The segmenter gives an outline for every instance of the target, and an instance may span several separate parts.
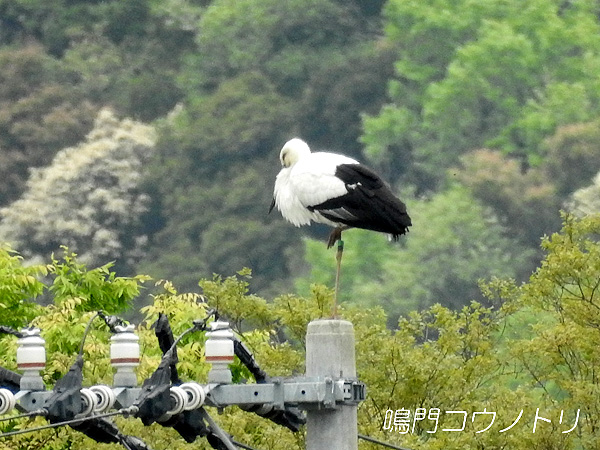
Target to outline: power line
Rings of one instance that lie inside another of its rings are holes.
[[[89,320],[84,331],[84,333],[80,344],[79,355],[83,357],[84,344],[87,336],[91,328],[92,323],[96,317],[100,316],[100,312],[96,312]]]
[[[124,408],[117,411],[108,413],[90,416],[86,417],[48,424],[43,426],[18,430],[0,434],[0,438],[2,438],[22,434],[49,429],[62,426],[81,423],[85,421],[102,418],[110,417],[120,415],[127,415],[132,414],[138,409],[135,407],[131,407],[127,408]]]
[[[245,444],[243,444],[232,439],[230,439],[231,442],[238,447],[241,448],[248,450],[259,450],[255,448],[247,445]]]
[[[367,441],[386,447],[391,448],[397,450],[412,450],[405,447],[396,446],[396,445],[384,442],[365,435],[359,434],[358,433],[358,438]]]
[[[9,416],[0,418],[0,422],[13,420],[40,415],[45,415],[47,410],[43,409],[38,409],[40,410],[35,410],[28,413],[20,414],[21,415]]]

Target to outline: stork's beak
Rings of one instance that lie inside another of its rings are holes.
[[[269,215],[275,206],[275,200],[274,197],[269,208],[268,213]]]

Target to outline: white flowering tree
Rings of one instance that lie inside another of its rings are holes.
[[[6,241],[16,249],[27,259],[38,260],[58,250],[64,245],[79,254],[80,260],[88,264],[102,264],[109,260],[115,260],[120,267],[129,267],[142,253],[145,238],[141,230],[141,216],[148,208],[149,198],[140,189],[142,169],[149,159],[155,146],[155,132],[152,127],[129,119],[119,120],[109,109],[103,109],[98,115],[93,129],[80,145],[61,150],[48,167],[32,169],[25,192],[21,198],[0,210],[0,241]]]
[[[583,216],[595,214],[600,214],[600,172],[594,177],[593,182],[590,186],[582,188],[574,192],[568,205],[570,211],[579,216]]]

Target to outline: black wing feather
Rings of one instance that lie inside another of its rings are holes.
[[[346,226],[367,229],[391,234],[394,239],[407,232],[412,224],[404,203],[396,197],[376,173],[367,167],[360,164],[343,164],[338,166],[335,175],[346,184],[347,194],[326,201],[318,205],[313,206],[309,209],[318,212],[328,219]]]
[[[359,164],[342,164],[337,167],[335,176],[341,179],[347,185],[351,185],[359,183],[368,190],[376,190],[386,186],[385,184],[375,172],[366,166]]]

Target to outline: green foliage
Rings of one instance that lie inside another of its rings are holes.
[[[379,345],[368,354],[377,355],[364,362],[368,370],[378,376],[368,386],[386,386],[384,396],[371,392],[372,403],[364,405],[382,425],[385,409],[424,407],[471,412],[487,410],[496,412],[495,426],[485,433],[477,434],[485,425],[477,427],[477,421],[469,418],[462,433],[439,432],[440,428],[455,426],[448,415],[441,415],[437,433],[428,435],[434,423],[424,421],[412,432],[396,442],[411,448],[544,448],[554,449],[593,448],[598,445],[595,429],[597,423],[595,371],[597,367],[597,308],[595,295],[598,279],[600,216],[590,217],[579,221],[567,215],[562,232],[545,239],[543,246],[547,256],[528,284],[517,286],[511,282],[495,280],[483,289],[496,308],[484,308],[476,302],[456,313],[437,305],[424,312],[401,319],[399,330],[392,334],[382,328],[376,331]],[[537,407],[541,416],[552,419],[552,426],[538,421],[535,435],[532,430]],[[511,425],[522,409],[524,417],[510,430],[500,434],[496,431]],[[580,409],[578,428],[569,434],[561,434],[575,423],[575,413]],[[382,435],[393,442],[398,434],[389,432]],[[560,411],[566,418],[559,424]]]
[[[217,273],[233,273],[241,267],[252,266],[255,274],[252,280],[254,289],[263,289],[270,284],[270,277],[281,279],[285,277],[284,251],[297,239],[289,237],[289,229],[285,223],[267,215],[270,193],[265,191],[263,175],[254,167],[243,169],[235,176],[233,168],[214,175],[220,182],[209,185],[206,179],[200,179],[186,189],[176,188],[166,198],[171,201],[159,212],[167,215],[165,227],[153,236],[150,249],[151,256],[143,266],[147,272],[173,279],[179,285],[193,290],[199,277]],[[173,252],[164,252],[165,245],[172,248]]]
[[[22,266],[22,257],[7,247],[1,245],[0,250],[0,324],[16,328],[26,326],[40,310],[32,300],[44,293],[44,286],[39,277],[47,274],[48,268],[42,265]]]
[[[600,154],[598,150],[600,143],[599,126],[598,121],[589,122],[560,127],[545,143],[547,150],[548,158],[544,166],[549,176],[554,182],[561,197],[567,196],[576,190],[584,187],[589,184],[600,169]]]
[[[331,1],[290,1],[282,2],[271,0],[237,2],[230,0],[218,0],[213,2],[203,15],[199,24],[200,32],[197,38],[199,50],[203,56],[196,61],[200,85],[204,87],[214,87],[224,80],[246,72],[260,70],[267,74],[286,94],[293,94],[297,87],[305,82],[313,66],[319,65],[323,57],[331,55],[331,50],[344,45],[358,34],[352,28],[358,25],[357,18],[352,15],[353,10]]]
[[[159,43],[142,39],[134,45],[116,44],[106,35],[99,33],[88,34],[72,44],[66,51],[62,60],[65,66],[76,72],[80,82],[80,88],[86,97],[98,103],[108,105],[126,115],[145,121],[153,120],[169,112],[181,98],[182,94],[175,81],[180,55],[188,49],[190,38],[184,31],[176,38],[168,35],[166,31],[164,36],[157,30],[164,42]],[[169,42],[177,38],[179,43]]]
[[[344,245],[343,261],[341,270],[340,293],[341,298],[348,301],[354,300],[355,302],[376,305],[377,301],[359,297],[355,291],[360,286],[380,277],[385,261],[396,257],[401,249],[386,243],[386,236],[359,229],[346,231],[343,235]],[[296,290],[305,295],[318,284],[333,286],[335,275],[335,250],[327,250],[324,240],[304,239],[305,259],[311,266],[306,276],[296,277],[295,282]]]
[[[106,276],[106,267],[88,270],[71,254],[66,254],[64,258],[49,265],[51,274],[55,277],[50,293],[54,296],[55,303],[39,309],[34,324],[42,329],[42,335],[47,341],[48,361],[44,374],[45,382],[52,384],[67,371],[79,349],[81,338],[86,325],[101,301],[103,310],[122,312],[126,303],[118,297],[120,293],[129,298],[138,294],[141,282],[147,277],[121,278],[111,272]],[[247,282],[238,277],[216,278],[200,282],[206,293],[210,295],[209,304],[218,306],[223,314],[245,329],[240,336],[251,349],[265,359],[263,367],[275,376],[288,376],[302,369],[302,355],[298,353],[299,347],[281,341],[285,333],[277,332],[272,319],[277,310],[273,305],[268,306],[263,299],[247,293]],[[192,320],[204,318],[207,311],[206,297],[195,293],[179,293],[172,283],[163,281],[156,284],[159,290],[152,297],[152,303],[142,309],[143,321],[137,328],[143,355],[137,376],[141,379],[148,377],[157,367],[161,354],[151,325],[161,312],[166,313],[176,336],[192,325]],[[251,414],[228,408],[225,416],[218,418],[225,428],[241,441],[258,444],[263,448],[301,448],[302,437],[295,437],[279,427]],[[111,372],[108,354],[109,335],[104,326],[94,326],[87,338],[84,349],[84,384],[111,383]],[[91,441],[83,435],[61,428],[58,433],[44,431],[1,442],[0,449],[22,450],[43,440],[45,447],[60,450],[85,448]],[[178,348],[178,371],[183,380],[205,381],[209,366],[204,363],[203,347],[204,337],[200,332],[184,338]],[[139,421],[130,418],[117,420],[123,432],[141,436],[154,448],[183,450],[210,448],[204,439],[189,445],[171,430],[154,425],[150,439]],[[3,351],[0,365],[13,368],[15,347],[0,339]],[[287,315],[281,322],[280,327],[300,328],[294,323],[301,322],[305,331],[306,323],[314,317],[299,319],[294,315]],[[23,269],[14,263],[15,275]],[[240,277],[248,276],[247,271],[241,271]],[[249,323],[257,328],[247,330]],[[256,434],[256,429],[261,429],[261,435]],[[106,448],[119,448],[114,444]],[[241,364],[235,363],[238,371]]]
[[[548,396],[547,401],[557,401],[573,410],[579,407],[585,420],[580,429],[582,449],[598,445],[597,437],[589,432],[597,427],[600,419],[592,399],[596,398],[596,369],[598,364],[597,345],[597,328],[600,321],[598,300],[596,294],[599,283],[600,251],[597,240],[600,233],[600,217],[596,215],[578,220],[566,214],[562,231],[544,239],[543,246],[547,256],[528,284],[523,287],[521,301],[531,305],[538,310],[549,312],[555,320],[552,324],[533,326],[536,335],[533,340],[523,342],[515,348],[516,356],[540,390]]]
[[[82,300],[80,306],[84,311],[103,310],[109,314],[125,310],[140,293],[140,282],[145,281],[148,277],[139,275],[132,278],[117,277],[115,272],[110,270],[113,264],[109,263],[93,269],[88,269],[86,265],[78,262],[75,254],[64,248],[64,253],[60,260],[52,256],[52,261],[48,268],[48,273],[53,277],[53,282],[49,289],[53,296],[55,303],[60,304],[62,301],[78,297]]]
[[[384,109],[377,118],[366,118],[364,142],[368,145],[367,152],[376,156],[378,162],[395,158],[382,153],[398,151],[393,145],[400,145],[402,151],[410,153],[416,164],[410,178],[426,183],[425,188],[437,187],[444,178],[444,169],[456,162],[458,157],[465,152],[486,145],[525,157],[530,163],[539,164],[545,156],[543,140],[559,126],[589,120],[598,115],[598,77],[590,72],[600,63],[598,57],[600,45],[595,14],[584,1],[563,8],[553,0],[536,1],[524,7],[520,2],[491,1],[482,3],[467,0],[455,2],[391,0],[384,9],[386,35],[391,44],[398,47],[397,75],[388,85],[392,104]]]
[[[520,162],[495,151],[483,149],[467,153],[460,158],[461,168],[451,171],[465,186],[469,187],[475,197],[484,204],[492,207],[501,224],[509,230],[511,236],[515,237],[522,243],[532,249],[537,247],[541,236],[551,233],[560,227],[559,209],[561,204],[553,179],[549,178],[544,169],[535,167],[524,170]]]
[[[1,151],[0,162],[0,204],[4,205],[22,193],[28,174],[28,168],[47,164],[61,147],[76,144],[90,129],[97,109],[88,99],[84,98],[72,71],[61,65],[59,61],[45,54],[39,46],[30,45],[18,49],[8,48],[0,48],[0,147]]]
[[[447,67],[447,74],[444,79],[429,86],[423,108],[425,134],[431,134],[432,140],[440,144],[432,146],[431,152],[419,157],[441,167],[446,167],[454,160],[456,153],[483,145],[490,139],[497,136],[519,106],[519,99],[531,97],[533,87],[526,84],[536,81],[534,70],[537,64],[535,47],[525,36],[517,32],[505,23],[485,22],[482,28],[481,36],[457,50],[455,58]],[[513,70],[501,77],[497,76],[501,68],[509,65],[519,70]],[[424,146],[425,153],[430,149]]]
[[[274,180],[276,165],[266,160],[264,153],[278,146],[290,124],[291,111],[289,103],[278,94],[266,78],[258,73],[247,73],[223,83],[214,94],[177,111],[161,124],[161,138],[158,143],[157,156],[146,182],[153,199],[161,198],[162,206],[153,211],[162,221],[160,229],[152,236],[149,261],[142,267],[156,276],[172,279],[179,285],[191,290],[200,276],[209,276],[213,273],[232,273],[245,266],[252,267],[255,274],[253,280],[255,289],[265,289],[270,283],[269,278],[284,279],[286,272],[283,253],[292,241],[287,236],[287,225],[266,215],[273,194],[265,180]],[[164,252],[164,244],[178,249],[171,254]]]
[[[287,129],[290,125],[291,109],[289,102],[277,94],[273,86],[266,77],[256,72],[246,72],[237,77],[223,82],[212,96],[198,98],[187,108],[179,113],[172,122],[174,128],[172,132],[180,141],[174,143],[183,150],[185,159],[182,163],[190,164],[191,173],[187,176],[205,174],[209,171],[219,171],[225,168],[245,163],[251,158],[261,155],[266,145],[270,145],[279,134],[281,128]]]
[[[127,37],[144,37],[149,7],[149,2],[142,0],[133,0],[125,3],[117,1],[101,2],[71,2],[63,0],[45,1],[16,0],[9,2],[4,2],[3,22],[9,25],[14,34],[0,35],[4,40],[1,44],[6,44],[24,35],[34,36],[47,48],[48,52],[56,56],[62,55],[72,41],[89,30],[94,31],[100,29],[116,43],[123,41]]]
[[[268,312],[267,304],[265,300],[255,295],[249,295],[248,284],[247,278],[250,278],[250,272],[247,268],[237,274],[246,279],[240,279],[235,276],[231,276],[224,279],[219,275],[215,275],[212,280],[201,280],[200,286],[210,306],[215,308],[219,311],[227,311],[227,317],[236,331],[241,332],[249,326],[258,327],[263,327],[272,323],[274,319]]]
[[[72,2],[60,0],[49,2],[11,0],[0,3],[0,45],[36,42],[50,55],[59,59],[61,69],[66,70],[70,77],[59,84],[62,93],[70,102],[82,95],[95,105],[110,106],[130,116],[144,120],[151,120],[168,112],[182,96],[175,83],[176,73],[181,64],[183,56],[193,47],[194,36],[190,22],[199,16],[199,8],[192,5],[180,6],[177,0],[157,3],[149,0],[95,2]],[[57,117],[54,126],[54,131],[65,124],[80,117]],[[80,118],[88,120],[88,128],[96,108]],[[78,105],[80,114],[85,106],[90,110],[90,105]],[[185,21],[180,17],[185,13]]]
[[[365,113],[375,114],[386,100],[386,81],[393,75],[393,60],[395,56],[391,50],[384,47],[378,47],[373,41],[352,46],[345,50],[345,54],[337,58],[328,58],[326,65],[312,70],[300,110],[299,126],[303,131],[303,138],[312,145],[330,149],[339,149],[345,154],[358,157],[363,149],[357,139],[362,133],[361,115]]]

